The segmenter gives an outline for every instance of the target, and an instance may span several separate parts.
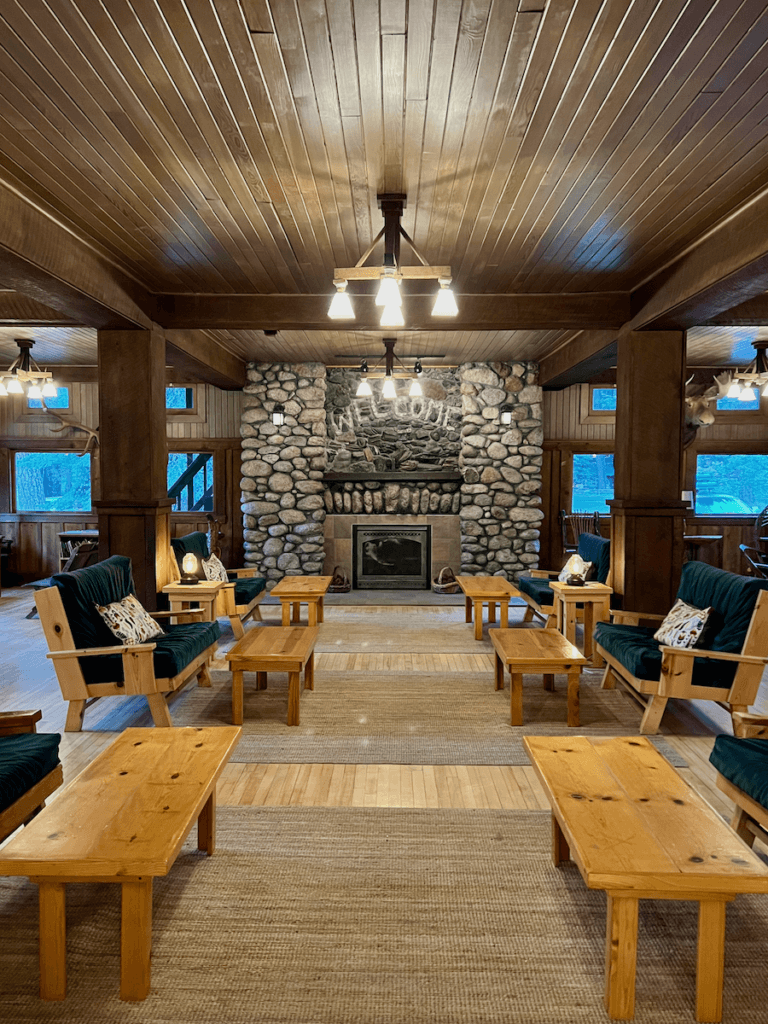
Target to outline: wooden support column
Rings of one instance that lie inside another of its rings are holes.
[[[171,501],[167,497],[167,449],[165,398],[165,339],[161,330],[106,331],[98,331],[98,362],[101,475],[101,500],[94,503],[98,512],[100,560],[116,553],[131,558],[137,597],[146,608],[155,610],[158,590],[168,581]]]
[[[616,435],[615,448],[615,499],[611,501],[611,581],[615,592],[622,595],[624,609],[665,614],[673,604],[679,582],[684,550],[683,534],[687,504],[682,503],[683,471],[682,433],[684,410],[685,339],[682,331],[623,332],[618,341]]]

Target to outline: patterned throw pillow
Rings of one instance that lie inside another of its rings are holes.
[[[701,636],[712,608],[700,609],[688,604],[678,599],[657,630],[654,634],[654,638],[664,645],[682,648],[693,648]]]
[[[134,595],[129,595],[121,601],[112,603],[106,606],[94,605],[112,633],[126,645],[140,644],[155,637],[165,635],[163,631],[146,611]]]
[[[220,582],[228,582],[227,570],[221,561],[215,554],[211,554],[209,558],[202,561],[203,570],[207,581]]]
[[[567,562],[566,565],[560,572],[558,576],[558,581],[565,583],[571,574],[567,567]],[[590,578],[590,574],[593,564],[592,562],[584,562],[584,579],[587,580]]]

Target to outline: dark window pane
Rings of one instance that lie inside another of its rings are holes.
[[[768,505],[768,455],[756,454],[729,454],[715,455],[698,454],[697,461],[695,513],[699,515],[755,515]]]
[[[170,452],[168,462],[168,497],[173,499],[172,511],[213,511],[213,453],[188,453]]]
[[[614,387],[594,387],[591,392],[592,396],[592,409],[595,411],[615,411],[617,406],[617,389]]]
[[[194,390],[190,387],[186,388],[178,387],[166,387],[166,409],[194,409]]]
[[[614,497],[614,454],[573,454],[573,480],[571,512],[592,512],[597,511],[603,516],[611,513],[606,501]]]
[[[19,452],[15,454],[15,511],[43,512],[52,511],[91,511],[91,460],[90,453],[80,456],[72,452],[49,452],[45,453]]]

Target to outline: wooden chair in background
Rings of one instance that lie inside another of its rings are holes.
[[[564,509],[560,511],[559,518],[562,534],[563,551],[568,552],[573,552],[577,550],[579,537],[583,532],[600,536],[600,517],[598,512],[588,513],[575,513],[567,514]]]

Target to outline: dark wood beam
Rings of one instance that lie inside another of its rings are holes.
[[[616,329],[629,319],[629,296],[625,293],[521,294],[508,295],[490,294],[458,295],[459,316],[446,318],[431,316],[435,290],[427,294],[410,294],[405,297],[406,329],[411,330],[567,329],[597,328]],[[160,295],[156,307],[156,321],[167,329],[197,328],[241,330],[247,329],[342,330],[380,330],[380,307],[375,306],[373,294],[354,294],[350,291],[356,316],[354,321],[333,321],[327,317],[331,294],[295,295],[242,295],[228,296]]]
[[[557,350],[540,361],[539,374],[539,382],[545,390],[561,390],[574,384],[587,382],[600,373],[616,365],[617,354],[617,331],[606,331],[592,330],[581,332],[560,346]]]
[[[711,326],[755,326],[768,325],[768,294],[761,294],[734,307],[723,311],[710,318],[705,324]]]
[[[246,366],[243,360],[224,349],[202,331],[196,330],[169,330],[165,332],[166,344],[166,360],[173,368],[175,380],[184,383],[206,383],[211,384],[223,390],[241,390],[246,382]]]
[[[0,325],[7,326],[23,325],[52,327],[57,326],[75,326],[75,321],[63,315],[58,311],[14,290],[0,290]]]
[[[152,297],[147,291],[100,256],[64,227],[0,185],[0,282],[53,309],[74,323],[102,329],[116,329],[151,326]]]
[[[642,287],[632,293],[632,319],[629,326],[633,330],[683,329],[712,322],[721,313],[749,302],[768,290],[768,234],[764,228],[768,217],[768,189],[712,230],[688,252]]]

